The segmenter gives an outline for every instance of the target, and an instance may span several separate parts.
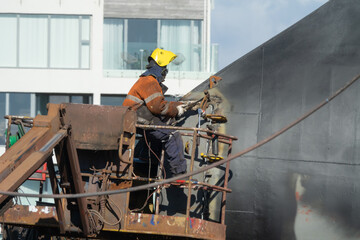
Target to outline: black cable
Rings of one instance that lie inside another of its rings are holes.
[[[152,149],[149,144],[147,140],[146,133],[145,129],[143,129],[144,139],[146,143],[146,144],[149,149],[157,159],[159,161],[160,167],[163,172],[164,178],[166,178],[166,172],[163,164],[160,159],[157,155]]]

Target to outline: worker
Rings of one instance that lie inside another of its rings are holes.
[[[149,57],[148,60],[147,70],[141,74],[139,79],[132,87],[122,105],[137,111],[138,123],[142,124],[146,124],[166,126],[166,121],[177,116],[179,117],[183,115],[186,110],[186,104],[180,102],[166,101],[164,98],[164,94],[167,88],[163,83],[168,72],[167,65],[175,59],[176,55],[170,51],[156,48]],[[151,130],[147,130],[145,134],[149,139],[150,142],[161,143],[164,147],[167,164],[163,164],[169,168],[165,169],[174,176],[186,173],[187,166],[183,151],[183,143],[179,132],[168,129],[155,129]]]

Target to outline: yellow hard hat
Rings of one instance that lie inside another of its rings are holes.
[[[167,65],[177,57],[177,55],[170,51],[165,50],[158,48],[156,48],[152,53],[150,57],[149,58],[151,57],[159,66],[163,67]]]

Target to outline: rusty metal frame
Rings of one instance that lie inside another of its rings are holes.
[[[192,191],[191,184],[192,176],[189,176],[188,181],[189,181],[188,186],[188,191],[186,213],[186,218],[185,233],[188,233],[190,228],[190,212],[191,194],[191,189]],[[194,171],[193,170],[194,164],[195,154],[197,147],[197,132],[195,129],[193,133],[192,149],[191,153],[190,172]]]
[[[75,191],[75,193],[85,193],[84,187],[83,187],[80,168],[79,161],[74,142],[73,141],[71,134],[69,134],[66,140],[66,145],[70,167],[71,172]],[[89,236],[93,233],[92,232],[90,228],[89,218],[89,214],[87,210],[87,205],[86,198],[78,198],[77,200],[80,216],[82,228],[83,232],[85,236]]]
[[[66,230],[66,222],[64,214],[64,208],[63,206],[64,204],[62,199],[54,199],[59,225],[60,230],[60,234],[65,234]],[[56,176],[55,170],[52,158],[49,158],[47,162],[48,164],[49,178],[50,180],[53,193],[58,194],[60,193],[58,182]]]
[[[174,236],[198,239],[225,239],[226,227],[224,224],[217,223],[195,218],[191,218],[187,221],[184,217],[158,215],[138,213],[128,213],[126,216],[127,221],[126,228],[117,229],[105,226],[102,232],[105,233],[121,234],[125,235],[130,233],[137,234],[145,234],[163,236]],[[30,206],[16,205],[5,212],[5,214],[0,216],[0,221],[10,225],[38,227],[39,228],[58,228],[59,222],[56,207],[38,206]],[[188,233],[183,232],[186,222],[190,222]]]
[[[221,224],[225,224],[226,206],[226,201],[227,193],[225,190],[222,194],[221,209]],[[225,174],[224,179],[224,184],[223,186],[226,190],[228,187],[229,174],[230,166],[230,162],[229,160],[226,164]],[[230,157],[232,149],[232,141],[230,138],[230,142],[228,150],[228,157]]]
[[[9,149],[10,145],[10,140],[11,126],[12,120],[11,115],[8,119],[7,127],[6,132],[6,150]]]
[[[53,105],[49,110],[48,116],[39,116],[33,123],[33,128],[2,155],[0,165],[0,189],[7,191],[14,191],[42,165],[52,153],[53,147],[67,135],[66,130],[60,128],[58,105]],[[0,204],[8,197],[4,196],[0,196]],[[12,122],[12,117],[8,118],[10,125]]]
[[[226,164],[225,179],[223,186],[216,186],[199,182],[192,182],[191,175],[186,182],[175,182],[170,184],[188,189],[185,217],[164,216],[159,214],[157,205],[155,214],[134,213],[129,211],[130,192],[118,197],[114,195],[110,196],[114,200],[118,199],[122,201],[123,217],[118,226],[104,224],[102,231],[107,232],[134,233],[140,233],[208,239],[225,239],[225,219],[226,193],[232,191],[227,188],[230,164]],[[26,175],[31,174],[45,162],[48,162],[48,173],[54,193],[85,193],[82,178],[87,173],[81,173],[77,150],[77,144],[72,135],[71,124],[63,118],[67,105],[55,106],[50,103],[49,115],[35,118],[33,122],[33,128],[20,140],[26,143],[36,141],[36,147],[26,146],[26,149],[33,149],[26,157],[36,162],[26,160],[27,164],[32,163],[31,168],[26,168]],[[67,201],[58,199],[55,200],[55,207],[35,207],[42,210],[37,213],[33,212],[29,214],[25,206],[16,206],[6,211],[2,219],[4,223],[16,225],[32,225],[39,226],[58,227],[61,235],[78,234],[87,237],[95,236],[96,230],[90,222],[90,214],[88,210],[88,200],[84,198],[78,198],[76,203],[79,210],[81,229],[74,226],[69,222],[69,210],[67,210]],[[231,155],[232,141],[238,138],[217,132],[199,128],[189,128],[165,126],[143,125],[135,125],[135,121],[130,118],[124,124],[119,143],[119,159],[126,165],[124,175],[118,176],[113,169],[102,171],[102,174],[107,174],[112,182],[110,189],[122,188],[132,186],[132,181],[137,180],[146,182],[151,181],[159,181],[159,179],[139,178],[133,177],[133,151],[135,144],[135,127],[146,128],[166,128],[170,129],[192,131],[193,142],[191,154],[190,171],[193,171],[198,139],[203,137],[207,139],[218,136],[220,142],[229,145],[228,155]],[[215,223],[190,217],[190,199],[194,187],[202,188],[222,192],[221,213],[220,223]],[[61,183],[58,182],[51,156],[54,147],[59,168]],[[42,225],[45,218],[50,216],[38,214],[42,211],[47,212],[46,208],[51,209],[52,223],[47,225]],[[14,150],[24,149],[16,144],[6,152],[6,158],[17,159],[12,156]],[[1,162],[0,164],[0,178],[7,178],[6,174],[1,172]],[[19,166],[14,167],[14,172],[18,173]],[[113,184],[117,181],[121,181],[122,185]],[[159,190],[168,186],[159,186]],[[81,142],[82,146],[86,147],[85,142]],[[204,131],[207,135],[198,133]],[[15,220],[15,215],[21,218]],[[36,150],[41,146],[41,150]],[[164,157],[162,153],[162,162]],[[110,218],[114,220],[114,216]],[[11,116],[9,117],[11,123]]]
[[[192,146],[190,168],[190,172],[194,171],[193,170],[194,164],[195,154],[197,147],[198,138],[212,139],[215,137],[217,137],[221,143],[228,145],[228,158],[231,154],[233,140],[237,140],[237,137],[227,135],[214,131],[198,128],[177,127],[169,126],[142,125],[137,125],[137,127],[147,129],[161,129],[161,128],[178,130],[193,131],[193,134],[182,133],[180,134],[187,136],[193,136],[192,142],[193,142]],[[230,167],[230,163],[228,161],[226,164],[224,176],[224,182],[223,187],[217,186],[208,186],[210,189],[222,192],[222,196],[220,210],[220,221],[221,225],[225,226],[226,199],[226,193],[232,191],[228,187],[228,183]],[[185,232],[187,236],[191,227],[190,208],[191,197],[192,185],[197,185],[192,182],[192,178],[190,175],[188,179],[184,184],[178,184],[188,188],[187,203],[186,208],[185,225],[184,224]],[[201,131],[206,133],[209,135],[200,134]],[[205,188],[208,187],[204,185],[201,187]],[[221,237],[224,238],[225,234]],[[177,183],[174,184],[177,185]]]

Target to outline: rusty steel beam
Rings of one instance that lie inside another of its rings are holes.
[[[13,118],[9,117],[7,125],[6,134],[6,150],[8,150],[10,146],[10,139],[11,127],[12,119]]]
[[[48,154],[48,149],[43,149],[39,151],[42,147],[50,141],[60,128],[58,105],[54,104],[49,108],[48,116],[37,116],[34,120],[34,127],[0,157],[0,190],[13,191],[18,187],[38,168],[39,168],[46,159]],[[7,198],[4,196],[0,196],[0,204]],[[22,168],[19,168],[20,164]]]
[[[226,206],[227,193],[226,191],[222,193],[221,213],[221,224],[225,224]],[[229,160],[226,164],[226,167],[224,179],[224,188],[228,188],[229,173],[230,169],[230,162]],[[232,144],[230,144],[228,150],[228,157],[230,157],[232,149]],[[232,141],[231,139],[230,141]]]
[[[3,181],[17,166],[21,164],[23,160],[27,158],[32,153],[36,151],[36,147],[38,150],[41,142],[45,142],[44,138],[50,139],[48,135],[49,135],[49,128],[40,128],[34,127],[24,136],[15,144],[2,155],[0,159],[0,181]]]
[[[23,160],[21,164],[14,168],[0,183],[0,189],[6,191],[14,191],[25,181],[38,169],[39,169],[47,159],[51,156],[53,148],[67,135],[67,131],[62,129],[57,132],[39,151],[33,152],[30,156]],[[0,203],[4,201],[8,197],[4,195],[0,195]]]
[[[85,193],[85,192],[82,180],[79,162],[78,156],[76,151],[75,144],[71,135],[69,135],[66,141],[66,144],[71,171],[74,183],[75,193]],[[87,236],[91,235],[91,232],[89,220],[89,214],[87,210],[87,203],[86,198],[78,198],[77,200],[79,211],[82,227],[83,233]]]
[[[63,201],[62,199],[54,199],[57,213],[59,219],[59,223],[60,233],[63,234],[66,232],[66,222],[64,214]],[[48,164],[49,177],[51,184],[52,190],[54,194],[59,194],[59,188],[56,176],[54,165],[52,159],[53,158],[49,158],[47,162]]]
[[[191,196],[191,189],[192,191],[191,184],[192,176],[189,176],[188,181],[189,181],[188,186],[188,192],[186,208],[186,218],[185,233],[189,233],[188,232],[190,228],[190,214]],[[194,129],[193,135],[192,148],[191,156],[190,171],[191,173],[193,170],[194,164],[195,154],[197,147],[197,133]]]

